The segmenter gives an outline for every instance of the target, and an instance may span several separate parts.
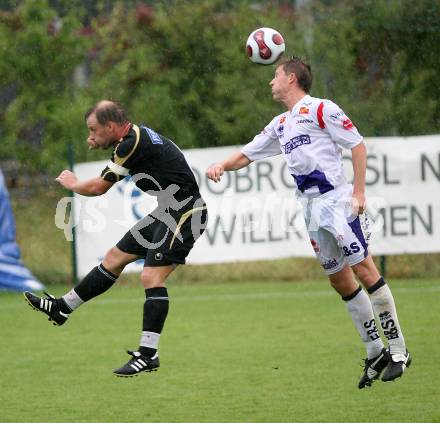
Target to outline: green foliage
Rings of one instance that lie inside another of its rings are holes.
[[[407,0],[382,0],[356,1],[340,0],[330,7],[322,1],[312,2],[311,13],[314,18],[313,62],[318,86],[318,95],[333,98],[351,115],[363,133],[368,136],[403,135],[417,135],[435,133],[440,129],[440,108],[438,100],[440,96],[440,83],[437,70],[440,63],[440,11],[437,0],[425,0],[418,2]]]
[[[61,18],[49,6],[47,0],[35,1],[24,1],[12,12],[3,12],[0,16],[0,91],[11,91],[11,99],[1,111],[0,118],[3,129],[2,133],[3,139],[0,148],[0,157],[13,157],[43,169],[50,165],[59,162],[59,157],[64,155],[69,132],[65,117],[69,117],[68,110],[72,107],[75,90],[72,78],[73,69],[84,60],[85,45],[84,38],[79,37],[77,32],[82,28],[78,19],[71,11]]]
[[[0,158],[15,157],[40,169],[55,173],[66,166],[66,145],[74,144],[77,161],[98,159],[108,155],[88,151],[85,146],[86,131],[83,116],[88,107],[103,98],[117,99],[125,105],[133,121],[146,123],[173,139],[184,148],[247,143],[274,115],[283,111],[282,106],[273,102],[268,85],[275,67],[254,65],[246,58],[245,45],[248,34],[258,26],[273,26],[283,34],[287,42],[287,54],[302,56],[311,62],[314,73],[313,95],[333,99],[343,107],[365,135],[412,135],[438,132],[440,119],[440,83],[437,76],[440,58],[440,21],[437,0],[397,0],[339,1],[313,0],[295,8],[284,2],[262,2],[213,0],[187,1],[182,0],[135,3],[103,1],[87,5],[89,16],[80,6],[80,2],[23,0],[9,3],[8,11],[0,12],[0,136]],[[85,81],[79,84],[77,76],[79,64],[86,75]]]

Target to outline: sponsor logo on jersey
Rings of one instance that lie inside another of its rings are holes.
[[[353,124],[351,120],[347,118],[348,119],[343,120],[342,125],[344,129],[349,130],[353,128]]]
[[[313,124],[314,122],[313,120],[309,119],[300,119],[296,121],[296,124],[304,124],[308,123]]]
[[[341,111],[340,111],[338,112],[337,112],[333,114],[330,115],[330,117],[334,120],[339,120],[337,119],[345,114]]]
[[[290,139],[286,144],[282,145],[285,154],[289,154],[289,153],[298,147],[303,146],[301,145],[311,144],[311,140],[309,135],[300,135]]]
[[[286,118],[287,117],[283,116],[280,118],[279,124],[283,124],[285,122]]]
[[[326,270],[332,269],[338,265],[338,263],[336,259],[330,259],[322,264],[322,267]]]
[[[163,141],[159,134],[150,128],[146,127],[147,126],[143,126],[140,128],[144,128],[147,132],[153,144],[163,144]]]
[[[302,106],[301,108],[300,106],[299,113],[300,114],[308,114],[309,112],[309,108],[307,107]]]

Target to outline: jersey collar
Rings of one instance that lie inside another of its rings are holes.
[[[309,102],[311,97],[309,96],[311,95],[307,94],[302,98],[292,107],[291,112],[292,113],[296,113],[298,108],[300,108],[305,102]]]

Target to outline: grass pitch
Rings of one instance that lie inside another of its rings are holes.
[[[439,323],[440,280],[407,280],[391,283],[408,347],[413,355],[413,364],[400,381],[384,383],[378,380],[371,389],[357,390],[357,383],[362,371],[360,365],[365,353],[344,304],[325,282],[293,283],[262,283],[170,285],[171,308],[160,345],[161,369],[129,379],[116,378],[111,372],[129,358],[122,349],[138,346],[144,290],[131,286],[117,285],[107,293],[80,308],[63,327],[55,327],[26,304],[21,294],[0,293],[1,347],[0,422],[39,423],[89,422],[226,423],[357,422],[440,422],[440,377],[438,364],[440,356],[440,327]],[[65,288],[53,288],[55,295],[64,292]]]

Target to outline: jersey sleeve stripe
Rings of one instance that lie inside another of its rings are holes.
[[[318,107],[317,112],[317,117],[320,128],[323,129],[325,128],[325,124],[323,118],[323,112],[324,102],[321,102]]]
[[[114,173],[121,176],[127,176],[129,173],[129,169],[123,167],[111,161],[109,161],[107,165],[110,170]]]
[[[132,155],[136,149],[139,143],[140,139],[140,131],[138,126],[133,124],[133,130],[135,131],[136,135],[136,140],[134,145],[132,149],[129,154],[123,157],[121,157],[117,156],[117,149],[116,147],[115,154],[115,158],[114,156],[115,163],[122,166]]]

